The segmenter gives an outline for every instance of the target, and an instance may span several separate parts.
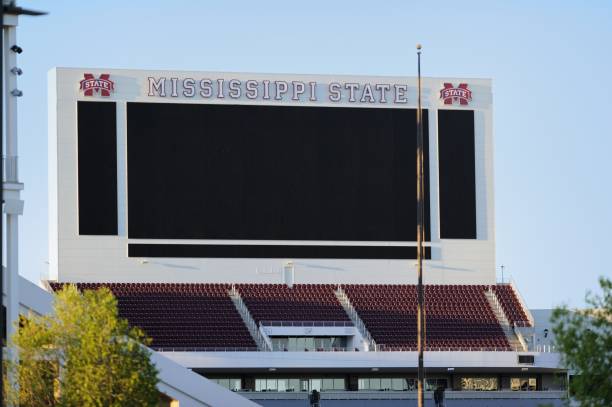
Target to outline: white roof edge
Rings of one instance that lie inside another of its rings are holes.
[[[417,75],[390,75],[386,74],[382,75],[370,74],[348,73],[313,73],[303,72],[299,73],[293,72],[260,72],[238,71],[221,71],[172,69],[139,69],[115,67],[67,67],[58,66],[50,68],[49,72],[72,71],[108,71],[141,72],[154,72],[159,73],[164,72],[182,74],[192,73],[207,74],[229,74],[261,76],[285,76],[331,78],[377,78],[384,79],[403,78],[416,79]],[[492,82],[492,78],[463,76],[429,76],[423,75],[422,78],[428,80],[470,80],[477,81]]]

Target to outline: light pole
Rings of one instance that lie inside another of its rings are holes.
[[[423,136],[422,117],[421,94],[421,45],[417,43],[418,73],[418,95],[417,118],[417,155],[416,159],[417,169],[417,272],[418,276],[417,293],[418,298],[417,311],[417,342],[418,360],[417,393],[418,407],[424,407],[424,357],[425,335],[424,306],[423,267],[423,243],[425,235],[424,230],[424,193]]]
[[[23,94],[17,87],[17,76],[21,75],[22,70],[17,67],[17,55],[23,51],[16,43],[16,29],[19,16],[25,15],[32,16],[39,16],[47,13],[22,8],[17,6],[15,0],[0,0],[0,26],[2,30],[0,37],[2,52],[0,59],[0,87],[0,133],[4,133],[4,139],[0,141],[0,154],[2,161],[0,168],[0,198],[3,212],[0,216],[0,293],[5,294],[6,313],[0,311],[0,325],[4,333],[9,336],[14,332],[19,316],[18,283],[19,276],[18,269],[18,217],[22,214],[23,203],[19,195],[24,186],[18,181],[17,164],[17,99]],[[15,350],[8,350],[6,357],[15,361],[17,356]],[[2,284],[4,271],[3,266],[6,262],[6,288]],[[1,338],[2,345],[1,354],[4,359],[5,338]],[[4,388],[4,376],[0,374],[0,389]],[[2,392],[0,392],[0,407],[5,405]],[[6,229],[6,242],[2,239]],[[4,245],[6,249],[6,255],[2,252]],[[14,377],[9,377],[13,386]]]

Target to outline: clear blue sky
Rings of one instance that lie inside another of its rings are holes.
[[[516,281],[530,308],[546,308],[563,302],[581,307],[586,289],[596,289],[598,275],[612,275],[609,255],[612,251],[612,1],[571,2],[567,1],[329,1],[115,1],[20,1],[19,5],[51,12],[47,17],[23,18],[17,35],[24,50],[18,61],[25,74],[19,79],[24,95],[19,104],[20,147],[20,175],[25,185],[25,211],[21,221],[20,250],[21,274],[34,281],[47,271],[47,70],[57,66],[341,74],[416,75],[414,45],[420,41],[424,47],[423,74],[433,76],[492,77],[494,86],[495,173],[497,260]]]

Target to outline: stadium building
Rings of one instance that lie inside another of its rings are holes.
[[[57,68],[49,73],[49,213],[50,291],[72,282],[84,289],[108,286],[118,298],[120,314],[149,334],[164,379],[163,392],[180,405],[234,406],[259,404],[266,406],[304,406],[311,390],[322,391],[322,406],[416,405],[416,78],[190,72]],[[490,79],[424,78],[425,202],[426,388],[445,387],[448,406],[535,406],[542,403],[561,405],[567,377],[552,346],[547,312],[530,312],[514,283],[496,282],[492,94]],[[24,290],[35,290],[23,282]]]

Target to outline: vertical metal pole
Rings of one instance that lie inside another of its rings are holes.
[[[4,123],[4,89],[3,85],[4,67],[4,53],[8,51],[4,47],[3,32],[4,34],[4,4],[0,2],[0,46],[2,49],[2,54],[0,57],[0,158],[2,158],[4,151],[4,139],[3,135]],[[4,286],[3,282],[4,274],[4,258],[3,254],[4,242],[4,215],[2,211],[4,200],[4,159],[0,165],[0,298],[4,299]],[[0,366],[4,366],[5,333],[7,332],[4,303],[3,300],[0,304],[0,332],[3,336],[0,340]],[[4,373],[0,374],[0,407],[4,406]]]
[[[16,67],[16,53],[10,50],[12,46],[16,44],[16,34],[17,16],[4,27],[4,52],[5,110],[5,120],[6,154],[5,161],[10,167],[11,171],[5,174],[6,182],[4,186],[5,200],[4,209],[6,213],[6,264],[7,332],[9,338],[18,330],[19,304],[18,285],[19,281],[18,262],[18,221],[21,211],[18,207],[21,202],[19,195],[22,187],[18,180],[17,163],[18,150],[17,135],[17,95],[12,95],[12,90],[17,90],[17,75],[10,72],[11,67]],[[7,346],[7,358],[15,364],[18,359],[18,354],[16,349]],[[17,388],[18,384],[17,378],[9,375],[7,379],[13,388]],[[7,208],[9,201],[11,205]]]
[[[417,391],[418,407],[424,407],[424,354],[425,338],[424,303],[423,270],[423,260],[424,220],[424,191],[423,140],[421,88],[421,45],[417,44],[418,70],[418,97],[417,120],[417,155],[416,159],[417,167],[417,264],[418,282],[417,289],[418,293],[417,316],[417,334],[418,368]]]

